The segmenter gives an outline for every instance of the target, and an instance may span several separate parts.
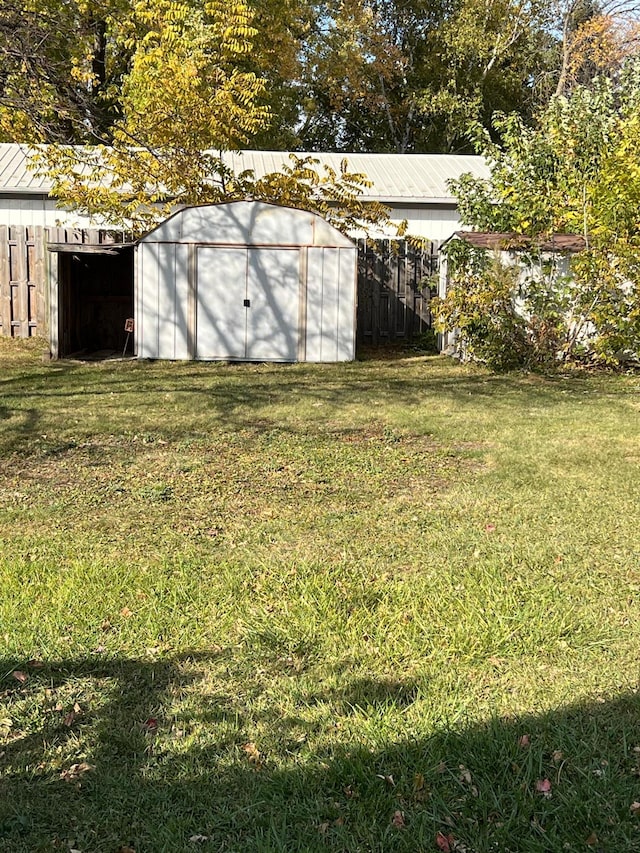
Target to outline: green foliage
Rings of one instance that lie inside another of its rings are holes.
[[[466,131],[470,121],[486,122],[494,110],[517,111],[528,119],[541,94],[535,80],[546,79],[556,59],[547,30],[549,11],[547,3],[506,0],[454,0],[408,0],[385,2],[378,0],[329,0],[316,6],[322,10],[315,30],[311,33],[303,55],[303,81],[306,98],[302,112],[304,120],[299,131],[302,145],[328,150],[415,151],[456,151],[468,146]]]
[[[179,205],[203,204],[249,198],[285,204],[318,212],[342,230],[391,225],[386,208],[379,204],[361,202],[360,197],[367,176],[351,172],[345,160],[339,172],[326,167],[320,172],[316,160],[291,156],[291,163],[280,171],[257,178],[250,170],[234,174],[224,162],[223,152],[248,146],[255,137],[269,128],[272,113],[267,101],[267,81],[245,66],[257,35],[253,12],[245,2],[195,4],[173,0],[141,0],[133,5],[128,25],[121,33],[122,44],[131,55],[130,67],[121,84],[119,115],[110,128],[110,144],[79,149],[68,146],[45,146],[39,151],[37,168],[53,180],[53,193],[62,204],[142,234]]]
[[[586,250],[571,259],[570,277],[546,273],[539,260],[525,258],[522,262],[530,281],[528,293],[521,294],[532,341],[543,332],[550,344],[535,343],[538,355],[545,351],[564,361],[577,358],[613,365],[639,360],[640,350],[638,333],[640,246],[640,222],[636,216],[640,199],[639,135],[640,119],[640,65],[630,63],[616,82],[602,76],[587,87],[577,85],[568,97],[555,97],[541,114],[537,128],[527,128],[517,115],[495,117],[495,126],[500,135],[500,145],[491,143],[487,134],[476,128],[477,147],[488,157],[492,173],[487,181],[467,176],[451,183],[459,201],[463,221],[479,229],[526,235],[535,247],[555,234],[567,233],[581,236]]]
[[[504,265],[497,256],[492,257],[482,250],[475,249],[462,241],[455,241],[450,247],[448,253],[450,276],[446,298],[434,300],[432,304],[437,329],[442,332],[448,329],[458,329],[460,350],[464,356],[485,364],[492,370],[502,371],[521,366],[526,359],[526,343],[525,324],[516,304],[518,288],[518,268]]]

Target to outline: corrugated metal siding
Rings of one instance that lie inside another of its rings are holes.
[[[364,173],[373,185],[362,190],[362,198],[390,201],[418,202],[435,201],[455,201],[448,186],[448,180],[469,172],[480,177],[488,177],[489,171],[484,158],[470,155],[414,154],[318,153],[298,152],[294,155],[300,158],[309,157],[319,160],[321,172],[322,166],[327,165],[339,175],[342,162],[346,160],[350,172]],[[270,172],[280,171],[283,165],[292,165],[292,160],[287,152],[244,151],[225,155],[226,162],[236,171],[252,169],[258,178]]]
[[[446,182],[468,171],[481,177],[488,176],[488,167],[482,157],[463,155],[413,154],[312,153],[300,152],[294,156],[302,158],[309,156],[330,167],[339,175],[342,161],[347,159],[349,171],[364,173],[374,185],[362,191],[362,197],[387,201],[423,202],[454,201]],[[28,169],[28,147],[4,142],[0,147],[0,192],[49,192],[50,182]],[[234,171],[253,170],[258,178],[268,173],[281,170],[282,166],[293,164],[287,152],[244,151],[239,153],[225,152],[224,159]]]
[[[36,227],[55,227],[59,225],[63,227],[88,228],[105,227],[103,220],[99,222],[89,217],[83,216],[57,208],[54,200],[36,196],[25,196],[21,197],[5,198],[0,197],[0,224],[11,226]]]

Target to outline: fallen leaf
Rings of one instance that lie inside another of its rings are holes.
[[[262,757],[260,752],[256,746],[254,742],[247,742],[242,748],[250,762],[258,767],[262,767]]]
[[[405,821],[403,813],[400,810],[395,811],[391,821],[392,825],[398,828],[405,828]]]
[[[194,834],[189,838],[189,842],[194,843],[202,843],[208,841],[210,837],[200,834]]]
[[[107,632],[111,631],[113,627],[109,619],[105,618],[102,622],[100,627],[103,632]]]
[[[386,783],[392,787],[395,787],[395,783],[392,775],[388,775],[376,774],[377,778],[379,778],[386,782]]]
[[[496,525],[491,523],[485,525],[485,531],[489,533],[493,533],[496,529]]]
[[[40,669],[44,667],[44,663],[40,660],[38,659],[32,659],[28,661],[28,666],[31,668],[36,669]]]
[[[463,765],[459,765],[459,770],[461,771],[459,777],[459,781],[470,785],[472,780],[471,774],[469,770]]]
[[[133,611],[132,611],[126,606],[120,610],[120,615],[125,618],[129,618],[133,615]]]
[[[94,769],[94,767],[85,762],[82,762],[71,765],[68,769],[61,771],[60,778],[66,781],[71,782],[76,781],[88,772]]]
[[[14,679],[18,681],[23,684],[28,680],[28,675],[21,671],[17,670],[12,673]]]
[[[318,826],[318,830],[322,835],[326,834],[329,828],[329,823],[327,822],[323,822]]]
[[[541,794],[546,797],[551,797],[551,790],[552,786],[550,781],[545,778],[537,781],[535,787],[537,792]]]
[[[554,764],[556,764],[561,763],[564,758],[564,754],[562,750],[555,750],[552,754],[552,760]]]
[[[595,846],[598,842],[598,837],[596,833],[592,832],[590,836],[586,839],[586,844],[589,846]]]
[[[638,801],[632,803],[630,807],[630,811],[633,816],[640,816],[640,802],[636,802]]]
[[[117,853],[136,853],[135,849],[129,846],[123,846],[118,849]]]
[[[422,791],[425,786],[425,779],[424,775],[420,773],[415,773],[413,783],[415,791]]]
[[[526,734],[522,734],[518,740],[518,746],[521,748],[528,748],[530,745],[530,735]]]
[[[149,718],[142,724],[144,729],[149,733],[153,733],[157,731],[158,727],[158,722],[156,718]]]
[[[344,825],[345,821],[343,817],[338,817],[340,818],[335,819],[333,823],[334,823],[334,826],[340,826]]]
[[[73,723],[76,718],[76,714],[72,711],[69,711],[65,716],[63,720],[63,724],[67,727],[71,727]]]
[[[438,832],[436,836],[435,841],[437,848],[445,853],[450,853],[454,848],[455,839],[452,834],[445,835],[441,832]]]

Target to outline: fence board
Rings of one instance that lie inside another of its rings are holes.
[[[46,307],[46,298],[47,290],[46,283],[45,238],[44,230],[42,226],[36,226],[33,233],[34,251],[33,278],[35,293],[35,316],[32,315],[31,321],[32,325],[35,323],[35,328],[41,336],[45,331],[47,326]]]
[[[12,318],[11,287],[10,280],[9,245],[9,230],[7,226],[0,226],[0,333],[7,336],[12,334],[11,322]]]
[[[434,253],[434,244],[428,244],[423,248],[410,245],[407,241],[386,239],[377,241],[358,240],[358,309],[357,320],[358,344],[381,345],[395,342],[410,341],[431,327],[429,278],[437,267],[437,258]]]

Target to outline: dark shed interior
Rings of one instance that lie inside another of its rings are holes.
[[[61,357],[80,356],[106,357],[113,354],[122,354],[127,338],[125,327],[126,320],[134,317],[134,255],[133,246],[111,247],[102,251],[83,251],[83,246],[79,245],[64,251],[59,251],[59,336]],[[132,337],[128,344],[128,354],[132,354]]]

